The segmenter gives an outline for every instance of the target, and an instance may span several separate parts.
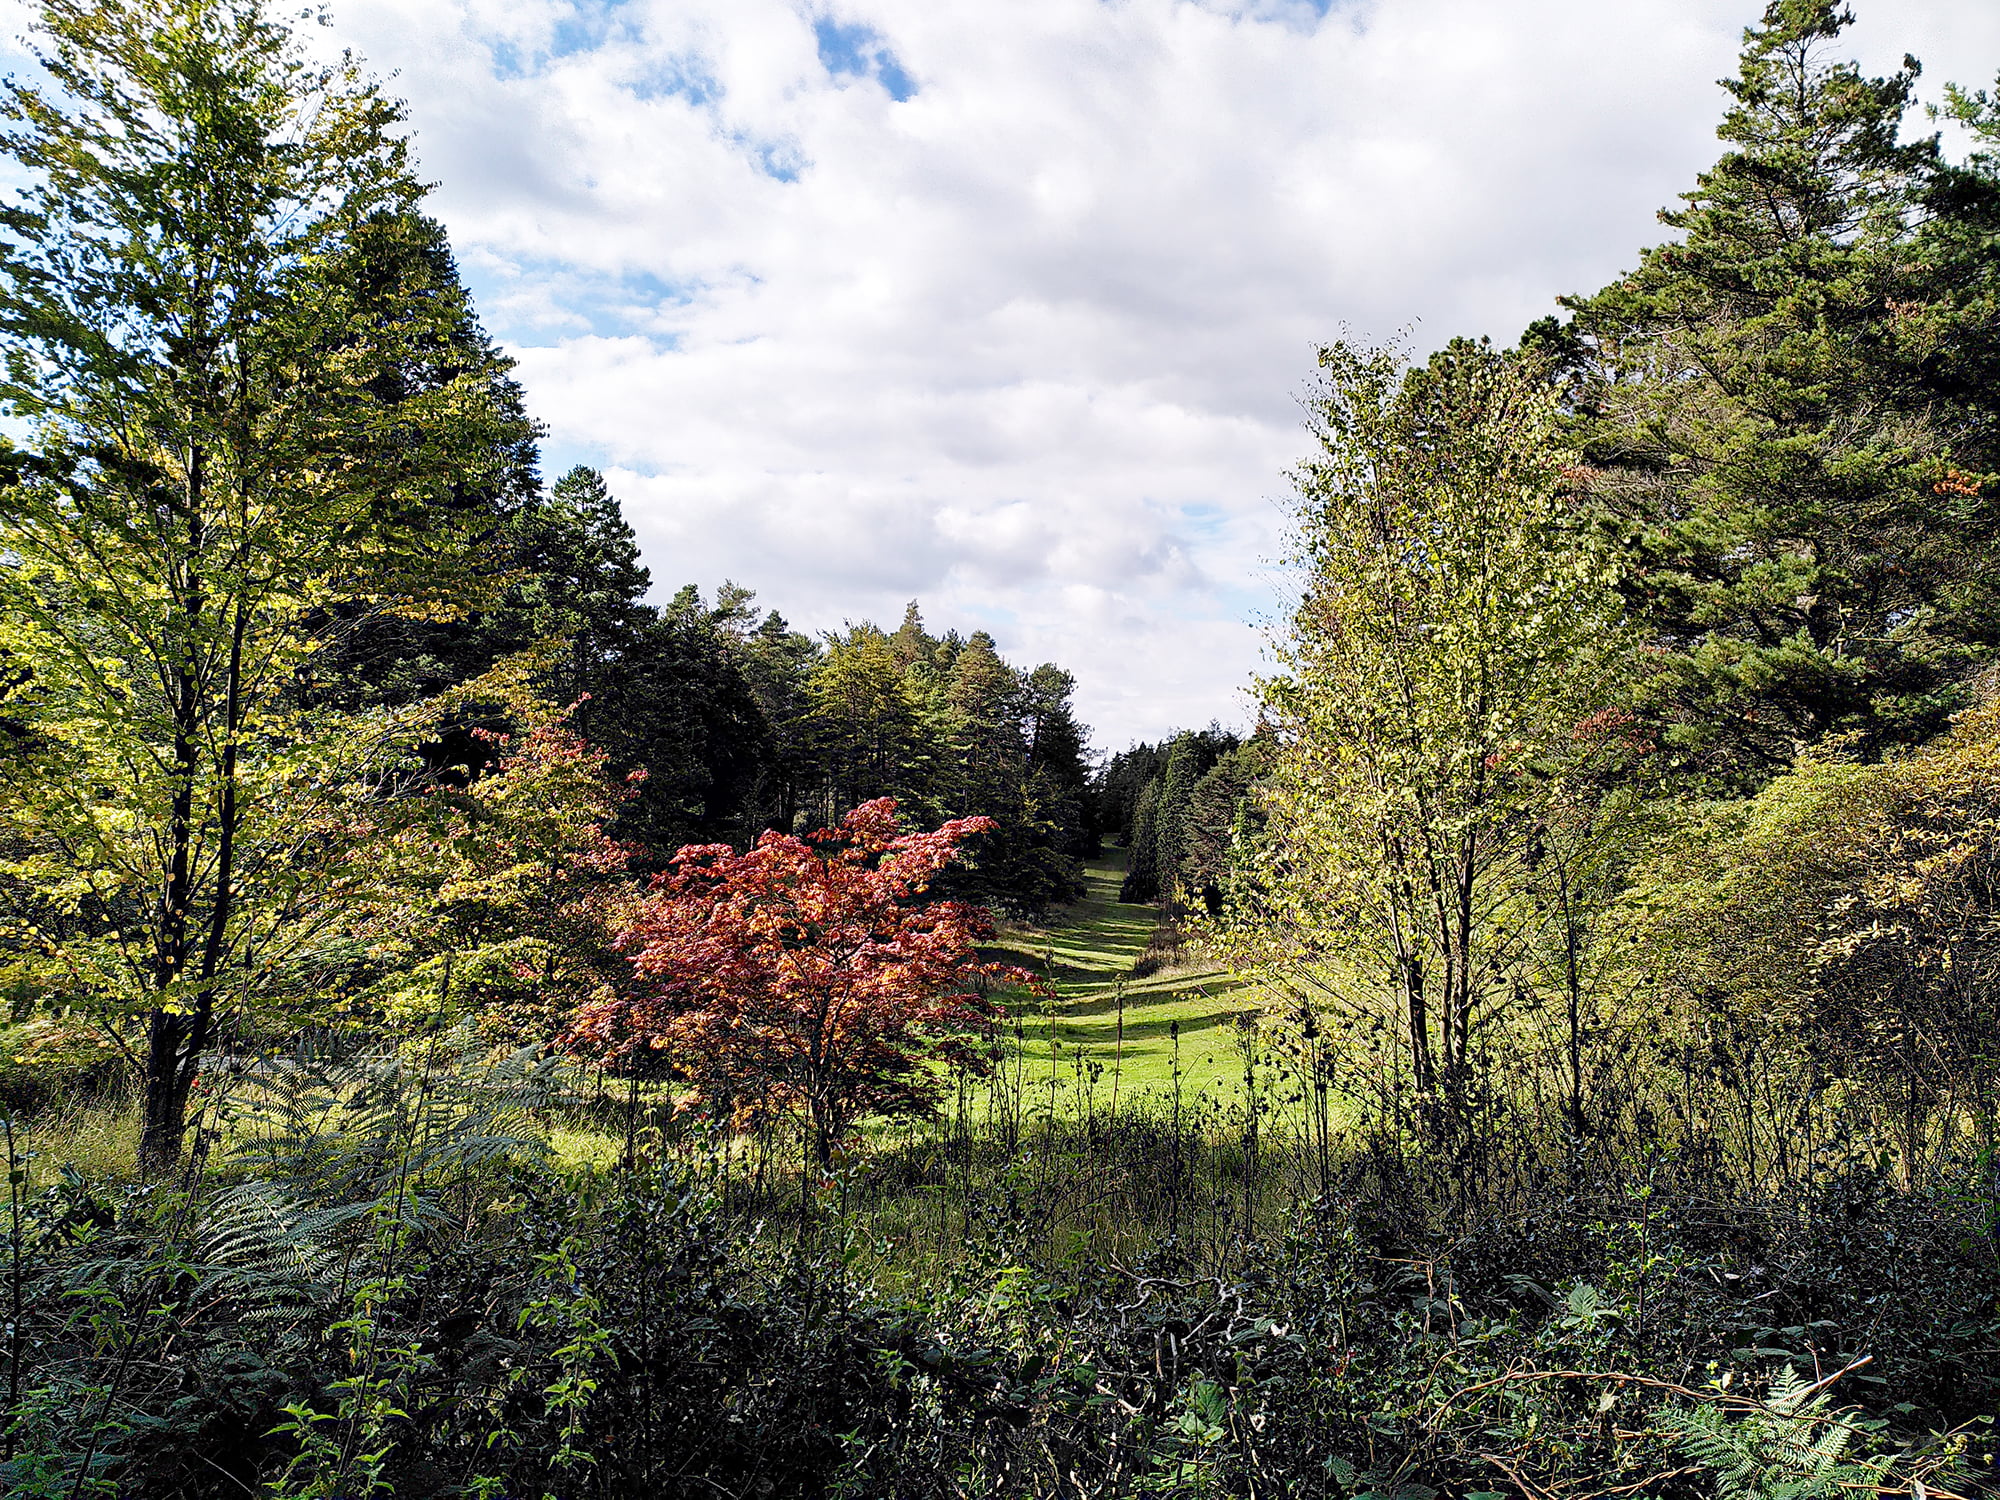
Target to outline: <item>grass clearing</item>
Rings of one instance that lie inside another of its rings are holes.
[[[1164,929],[1159,907],[1121,903],[1117,897],[1125,871],[1126,851],[1114,849],[1086,866],[1086,895],[1038,923],[1005,924],[985,954],[1050,976],[1058,992],[1053,1003],[1015,998],[1008,1005],[1018,1024],[1018,1051],[1004,1066],[1033,1111],[1053,1107],[1066,1117],[1105,1111],[1115,1094],[1130,1101],[1171,1095],[1178,1066],[1181,1091],[1190,1101],[1205,1093],[1218,1104],[1242,1099],[1243,1065],[1234,1019],[1258,1007],[1257,987],[1222,969],[1176,962],[1137,978],[1132,974]],[[139,1130],[137,1102],[122,1090],[82,1097],[62,1107],[27,1112],[17,1122],[19,1148],[30,1155],[29,1180],[36,1188],[54,1180],[65,1163],[94,1179],[131,1177]],[[603,1171],[613,1167],[626,1149],[623,1134],[581,1116],[550,1123],[546,1136],[554,1158],[567,1168]],[[906,1127],[877,1122],[867,1133],[886,1146],[902,1137]],[[647,1105],[658,1105],[659,1089],[645,1089]]]
[[[66,1165],[92,1180],[120,1180],[133,1177],[141,1122],[137,1100],[124,1092],[101,1094],[93,1092],[54,1107],[23,1113],[14,1120],[16,1153],[25,1161],[27,1189],[38,1190],[57,1181]]]
[[[1241,1093],[1243,1065],[1233,1020],[1260,1007],[1257,987],[1221,968],[1179,963],[1136,978],[1133,973],[1160,928],[1163,913],[1155,906],[1120,903],[1117,896],[1125,871],[1126,851],[1115,849],[1086,865],[1086,896],[1049,916],[1047,923],[1005,925],[992,955],[1051,977],[1058,993],[1052,1005],[1030,1000],[1012,1005],[1021,1025],[1022,1067],[1029,1085],[1100,1068],[1095,1094],[1108,1098],[1115,1075],[1121,1093],[1164,1092],[1173,1088],[1178,1024],[1178,1064],[1183,1091],[1233,1096]],[[1075,1083],[1058,1085],[1075,1098]]]

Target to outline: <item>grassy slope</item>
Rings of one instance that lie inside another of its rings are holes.
[[[1174,1052],[1169,1024],[1178,1020],[1181,1075],[1186,1091],[1240,1089],[1241,1065],[1231,1018],[1254,1006],[1254,991],[1226,971],[1198,966],[1174,966],[1139,979],[1129,977],[1161,918],[1157,907],[1121,904],[1117,896],[1125,865],[1125,850],[1112,850],[1086,867],[1087,893],[1081,901],[1050,913],[1041,925],[1003,928],[995,956],[1053,977],[1059,996],[1051,1008],[1034,1001],[1020,1008],[1028,1077],[1048,1077],[1050,1034],[1053,1029],[1061,1074],[1070,1076],[1077,1055],[1104,1068],[1096,1093],[1107,1096],[1115,1071],[1125,1092],[1171,1088]],[[1123,1047],[1118,1044],[1118,992],[1122,980],[1124,995]]]

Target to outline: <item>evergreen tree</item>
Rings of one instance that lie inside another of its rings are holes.
[[[1180,732],[1158,747],[1142,745],[1113,760],[1100,787],[1100,797],[1111,801],[1106,816],[1115,816],[1118,804],[1141,770],[1152,772],[1134,798],[1128,843],[1131,853],[1120,899],[1127,902],[1183,899],[1183,866],[1188,856],[1190,816],[1195,790],[1220,757],[1237,748],[1237,738],[1212,724],[1205,730]]]
[[[1261,736],[1225,752],[1194,787],[1183,817],[1176,877],[1187,901],[1199,900],[1211,915],[1220,914],[1238,838],[1255,839],[1261,832],[1264,817],[1254,791],[1270,770],[1274,748],[1269,736]]]
[[[518,607],[510,608],[508,580],[519,580],[545,560],[524,555],[523,534],[532,532],[541,498],[536,438],[509,360],[501,355],[476,318],[442,225],[409,207],[379,210],[360,226],[350,256],[357,306],[404,307],[424,314],[401,356],[370,376],[370,390],[385,406],[418,409],[454,391],[478,390],[483,404],[505,424],[492,435],[492,462],[468,467],[434,488],[431,504],[442,536],[455,536],[472,557],[453,604],[424,611],[381,610],[359,601],[337,605],[333,624],[294,690],[301,701],[357,707],[415,704],[488,671],[500,657],[529,645],[534,636]],[[467,764],[477,759],[461,730],[433,754]],[[391,453],[388,467],[404,460]]]
[[[1134,826],[1138,802],[1144,788],[1164,766],[1163,748],[1145,743],[1139,743],[1111,757],[1095,780],[1093,790],[1096,826],[1128,849],[1133,846]]]
[[[1173,739],[1161,777],[1156,809],[1156,880],[1160,897],[1174,901],[1184,900],[1184,865],[1189,855],[1189,823],[1195,790],[1220,757],[1237,746],[1236,739],[1213,724],[1204,731],[1185,731]]]
[[[661,857],[687,842],[750,841],[762,826],[755,813],[755,797],[775,748],[771,728],[755,689],[737,625],[746,602],[739,590],[708,607],[696,586],[687,584],[663,610],[648,611],[602,683],[594,687],[590,736],[609,751],[617,768],[644,770],[645,778],[619,825],[621,833],[643,840]]]
[[[956,815],[984,815],[996,826],[971,842],[968,864],[948,876],[956,895],[1022,910],[1034,910],[1081,895],[1081,732],[1068,711],[1071,678],[1050,664],[1025,675],[1004,663],[985,631],[972,634],[954,656],[947,696],[952,712],[951,808]]]
[[[1136,800],[1126,873],[1121,883],[1120,902],[1145,903],[1157,899],[1160,892],[1158,856],[1158,810],[1161,781],[1156,777],[1147,781]]]
[[[1966,679],[2000,649],[2000,511],[1994,505],[1996,395],[1992,173],[1943,170],[1935,138],[1901,139],[1918,65],[1875,79],[1825,55],[1851,17],[1828,0],[1777,0],[1749,33],[1721,135],[1731,148],[1664,220],[1680,237],[1642,254],[1637,269],[1593,298],[1572,300],[1573,326],[1532,329],[1529,342],[1573,359],[1592,493],[1632,548],[1627,597],[1663,646],[1638,694],[1645,713],[1683,767],[1723,787],[1751,788],[1791,763],[1803,747],[1840,734],[1866,756],[1926,738],[1966,701]]]
[[[785,833],[796,832],[813,772],[811,756],[812,701],[810,686],[821,652],[811,637],[792,629],[782,615],[773,610],[753,629],[738,632],[739,656],[746,679],[769,729],[772,741],[744,818],[746,829],[773,828]]]
[[[928,666],[935,665],[934,659],[939,643],[928,634],[924,627],[918,602],[913,600],[907,605],[903,622],[890,638],[893,652],[900,666],[906,671],[920,664]]]
[[[1091,807],[1087,732],[1076,719],[1070,700],[1074,691],[1074,677],[1053,664],[1043,663],[1027,675],[1023,687],[1023,709],[1029,774],[1038,796],[1051,810],[1052,819],[1063,831],[1063,852],[1079,859],[1096,854],[1100,845]]]
[[[889,637],[871,625],[852,627],[845,637],[832,638],[809,683],[808,753],[817,773],[816,804],[805,810],[823,826],[833,826],[847,810],[885,795],[926,818],[931,807],[928,747],[919,731],[919,704],[910,693]]]

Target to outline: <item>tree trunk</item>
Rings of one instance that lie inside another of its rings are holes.
[[[188,1082],[182,1076],[187,1017],[168,1007],[167,995],[185,976],[193,888],[194,792],[198,746],[198,682],[193,656],[192,632],[199,618],[200,599],[197,593],[186,609],[190,639],[174,677],[175,779],[167,833],[168,855],[156,920],[153,987],[163,998],[148,1018],[139,1167],[143,1175],[154,1176],[171,1171],[178,1161]],[[198,523],[190,522],[192,537],[198,542]]]
[[[1413,1061],[1413,1081],[1419,1093],[1426,1095],[1432,1090],[1435,1080],[1425,981],[1421,959],[1413,954],[1407,954],[1399,960],[1401,986],[1403,990]]]
[[[186,1017],[158,1009],[149,1018],[142,1096],[142,1122],[137,1164],[143,1177],[160,1177],[172,1172],[180,1158],[189,1081],[183,1079],[182,1056]]]
[[[241,817],[236,788],[237,742],[242,711],[241,676],[246,613],[240,601],[233,621],[227,675],[214,896],[194,978],[200,987],[186,1010],[155,1009],[149,1016],[138,1165],[143,1176],[158,1177],[174,1171],[181,1155],[189,1096],[211,1033],[218,973],[227,950],[226,929],[232,913],[236,838]],[[183,610],[190,636],[174,681],[176,787],[171,812],[167,878],[162,898],[155,984],[161,992],[187,980],[196,878],[193,855],[195,790],[200,753],[203,687],[195,659],[195,638],[207,601],[199,567],[206,538],[200,511],[206,495],[204,453],[198,445],[190,454],[187,550],[190,576]]]

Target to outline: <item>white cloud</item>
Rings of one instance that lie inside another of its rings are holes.
[[[1326,9],[1304,0],[337,0],[332,39],[353,45],[409,99],[422,160],[490,326],[513,349],[555,462],[585,456],[609,469],[663,590],[732,576],[812,628],[866,616],[893,621],[914,595],[934,623],[987,624],[1013,658],[1070,666],[1101,746],[1215,716],[1238,720],[1258,641],[1245,617],[1274,596],[1263,562],[1278,549],[1283,468],[1303,453],[1296,397],[1310,377],[1314,345],[1347,329],[1382,337],[1421,319],[1420,343],[1467,331],[1510,338],[1563,292],[1596,289],[1662,233],[1653,218],[1714,157],[1720,90],[1756,0],[1349,0]],[[2000,9],[1949,0],[1863,0],[1853,42],[1878,71],[1916,50],[1931,66],[1925,82],[1989,80],[2000,63]]]

